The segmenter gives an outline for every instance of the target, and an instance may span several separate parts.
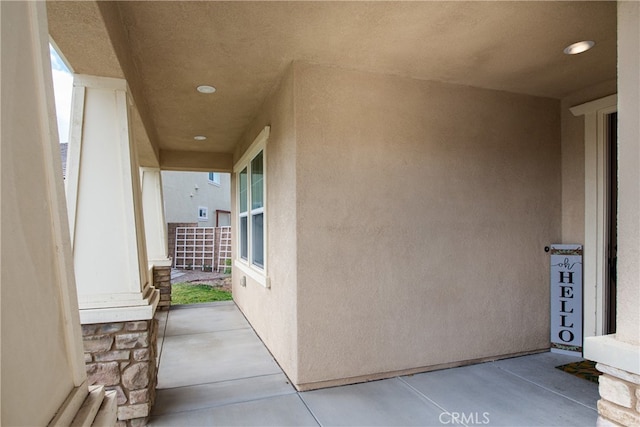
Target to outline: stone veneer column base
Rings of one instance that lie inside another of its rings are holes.
[[[597,404],[599,416],[597,426],[640,426],[640,375],[633,374],[601,363],[597,363],[596,368],[603,373],[599,378],[599,391],[601,398]]]
[[[169,310],[171,303],[171,266],[153,266],[153,281],[154,287],[160,291],[160,300],[158,304],[158,310]]]
[[[151,408],[155,400],[155,390],[157,382],[157,371],[156,364],[158,323],[156,319],[145,320],[82,325],[85,361],[89,385],[104,385],[106,390],[114,390],[117,394],[117,408],[118,421],[116,425],[122,427],[134,427],[146,425]]]

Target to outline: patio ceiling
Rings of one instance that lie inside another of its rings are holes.
[[[127,78],[139,112],[134,122],[142,164],[153,164],[153,151],[197,156],[204,152],[232,154],[243,132],[291,62],[301,60],[324,65],[454,83],[546,97],[560,98],[578,89],[616,78],[616,2],[164,2],[48,2],[50,34],[76,73]],[[564,55],[562,49],[579,40],[594,40],[597,44],[591,51],[578,55]],[[209,95],[197,93],[196,85],[214,85],[218,91]],[[194,141],[196,135],[207,135],[206,141]]]

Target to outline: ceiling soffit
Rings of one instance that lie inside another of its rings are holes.
[[[538,96],[560,98],[571,92],[616,77],[616,2],[107,2],[98,6],[118,59],[128,80],[150,138],[163,150],[186,151],[233,152],[236,143],[286,68],[295,60],[365,71],[447,82]],[[75,60],[98,75],[102,66],[109,71],[109,61],[83,58],[78,50],[90,51],[89,58],[96,55],[93,49],[78,41],[60,42],[56,40],[75,68]],[[591,38],[598,43],[590,52],[574,56],[563,55],[562,50],[569,43]],[[204,95],[194,91],[198,84],[210,84],[218,89],[213,95]],[[206,142],[193,141],[194,135],[207,135]],[[105,58],[114,56],[105,49]],[[57,13],[54,19],[64,19]]]

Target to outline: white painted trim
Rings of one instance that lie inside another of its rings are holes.
[[[608,96],[581,104],[575,106],[570,108],[571,113],[575,116],[579,116],[594,113],[605,108],[607,108],[613,105],[617,105],[617,94],[613,94]]]
[[[142,192],[142,185],[139,172],[140,164],[138,159],[132,127],[129,125],[134,122],[131,117],[132,111],[135,107],[133,99],[130,95],[130,90],[125,80],[125,92],[119,92],[123,96],[127,106],[124,110],[123,114],[123,118],[126,131],[126,135],[130,142],[128,145],[129,151],[130,170],[127,173],[131,175],[132,183],[129,187],[132,191],[131,196],[134,208],[134,214],[133,216],[134,226],[132,234],[137,245],[137,267],[140,286],[144,295],[149,287],[153,288],[152,281],[148,276],[148,270],[144,267],[148,265],[148,259],[146,239],[146,233],[144,223]]]
[[[208,183],[219,187],[221,186],[221,174],[218,172],[210,172],[206,175],[208,175]],[[213,174],[213,179],[210,178],[211,174]]]
[[[207,221],[208,219],[208,207],[204,206],[198,206],[198,221]],[[201,215],[201,212],[204,212],[204,215]]]
[[[150,268],[157,267],[170,267],[172,264],[172,260],[171,258],[168,258],[164,259],[157,259],[149,260],[149,264]]]
[[[142,196],[142,208],[146,246],[146,251],[149,264],[154,260],[161,262],[168,260],[167,247],[167,230],[164,212],[164,207],[162,181],[162,176],[159,168],[140,167],[140,184]]]
[[[235,253],[236,257],[233,263],[246,274],[266,288],[270,288],[270,283],[268,275],[268,192],[267,149],[266,151],[270,130],[270,126],[266,126],[260,133],[242,156],[239,161],[235,163],[233,171],[236,176],[235,185],[237,216],[238,218],[246,216],[248,233],[247,238],[247,260],[242,259],[239,246]],[[262,151],[263,173],[263,207],[251,210],[250,202],[251,204],[250,196],[247,202],[247,211],[244,213],[240,213],[239,179],[237,175],[247,167],[247,191],[249,195],[251,191],[251,177],[250,162]],[[263,254],[264,261],[262,267],[256,266],[252,264],[252,242],[251,221],[253,214],[263,213],[263,243],[264,247]],[[236,233],[238,245],[240,245],[240,224],[238,223]]]
[[[262,285],[270,289],[270,283],[268,279],[268,222],[269,218],[267,206],[268,206],[268,200],[267,155],[266,145],[268,141],[269,131],[270,127],[265,127],[266,133],[263,145],[262,144],[263,180],[263,204],[262,208],[263,222],[263,264],[262,268],[265,278],[265,283]],[[249,220],[253,219],[251,213],[249,216]],[[247,209],[251,209],[249,205]],[[252,255],[250,258],[252,261]]]
[[[234,262],[234,267],[236,268],[256,282],[266,288],[270,290],[270,278],[266,275],[264,271],[260,270],[249,265],[242,260],[236,259]]]
[[[78,386],[74,387],[56,413],[53,419],[49,422],[48,427],[57,427],[70,426],[82,405],[89,392],[87,379],[83,383]]]
[[[570,111],[575,115],[584,115],[585,129],[585,206],[584,214],[585,226],[585,235],[583,259],[584,277],[584,303],[583,314],[584,318],[583,333],[584,337],[603,335],[605,330],[606,308],[605,290],[607,258],[605,245],[607,229],[607,193],[605,188],[607,171],[606,156],[607,125],[606,121],[607,115],[617,111],[617,95],[614,94],[603,98],[572,107]]]
[[[261,149],[265,148],[270,134],[270,126],[266,126],[255,139],[249,147],[241,157],[234,165],[233,170],[234,173],[238,173],[244,168],[243,166],[249,163],[250,159],[256,156]]]
[[[74,86],[72,92],[72,97],[71,120],[70,126],[71,130],[68,148],[68,155],[66,173],[65,188],[67,204],[70,235],[72,249],[75,245],[75,227],[77,211],[78,196],[80,177],[80,166],[82,154],[82,136],[86,95],[86,89],[82,86]]]
[[[124,213],[126,229],[131,231],[126,235],[129,240],[124,247],[129,248],[137,248],[139,254],[127,257],[128,263],[128,270],[130,283],[138,283],[141,291],[147,284],[145,267],[148,263],[146,259],[146,242],[138,240],[138,233],[144,233],[143,223],[138,223],[136,216],[138,215],[135,198],[140,194],[139,167],[134,157],[135,153],[129,124],[130,122],[125,82],[124,89],[116,89],[115,95],[116,99],[116,117],[119,135],[118,140],[121,159],[120,160],[123,167],[121,171],[124,175],[122,193],[124,197]],[[140,263],[140,254],[144,250],[144,262]],[[138,225],[142,226],[143,230],[137,229]]]
[[[579,352],[577,352],[560,349],[552,348],[551,347],[550,352],[553,353],[560,354],[577,357],[581,357],[583,355]]]
[[[133,306],[149,304],[144,297],[142,292],[128,292],[124,293],[107,293],[101,294],[79,295],[78,300],[81,309],[89,308],[110,307]]]
[[[95,76],[91,75],[77,74],[74,77],[73,87],[80,86],[98,89],[122,91],[127,93],[128,89],[126,80],[117,78],[103,77]]]
[[[88,113],[91,108],[96,108],[104,103],[107,112],[114,115],[109,117],[110,123],[106,124],[114,134],[109,143],[118,177],[105,176],[113,186],[114,193],[122,195],[123,211],[117,213],[119,230],[123,232],[123,238],[118,241],[118,249],[122,255],[122,259],[116,267],[118,282],[112,290],[107,282],[102,288],[82,287],[86,283],[78,283],[80,296],[76,299],[82,311],[100,309],[102,314],[108,306],[117,310],[132,306],[135,313],[151,303],[151,295],[153,288],[149,283],[149,274],[142,205],[140,171],[131,135],[130,106],[124,81],[115,80],[117,89],[110,88],[109,83],[115,83],[113,79],[94,78],[83,76],[95,85],[87,88],[82,86],[82,77],[77,79],[74,90],[76,97],[74,120],[74,140],[76,144],[75,167],[75,178],[71,178],[68,192],[74,196],[70,203],[74,210],[75,227],[81,226],[81,222],[75,218],[82,213],[82,196],[78,191],[84,191],[81,180],[86,180],[89,176],[81,176],[93,171],[87,163],[88,146],[87,129],[99,122],[99,115],[92,118],[97,122],[87,123],[90,114],[82,116],[82,112]],[[82,272],[82,279],[89,285],[94,274],[86,270]],[[78,233],[74,233],[74,241],[79,242],[82,237],[78,228]],[[166,259],[166,253],[154,254],[154,258]],[[97,83],[107,83],[103,86],[96,87]],[[100,95],[92,100],[92,94]],[[90,160],[99,162],[99,158]]]
[[[595,337],[591,337],[585,338],[584,345],[584,358],[594,361],[638,375],[640,375],[640,346],[631,344],[617,340],[615,334]]]
[[[148,320],[153,318],[159,299],[159,290],[154,290],[147,305],[139,306],[115,307],[91,309],[80,309],[80,320],[81,324],[109,323],[143,320]]]
[[[155,286],[153,270],[153,264],[150,262],[148,262],[147,267],[147,276],[149,279],[149,286]]]

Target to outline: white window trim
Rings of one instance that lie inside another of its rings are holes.
[[[606,309],[605,305],[606,255],[605,245],[606,237],[607,205],[605,185],[607,125],[606,120],[608,115],[617,111],[617,94],[609,96],[572,107],[570,110],[574,116],[585,116],[585,231],[583,251],[583,310],[584,316],[583,337],[604,335],[604,330]]]
[[[247,169],[247,192],[251,192],[250,167],[250,163],[262,150],[263,160],[263,206],[253,210],[248,203],[246,212],[247,218],[247,260],[241,259],[239,244],[235,252],[234,266],[255,281],[266,288],[270,288],[270,282],[268,274],[268,240],[267,220],[268,216],[267,177],[267,161],[266,146],[270,132],[270,127],[266,126],[256,138],[241,157],[234,165],[233,171],[237,178],[240,172],[246,167]],[[252,263],[252,235],[250,221],[252,213],[264,213],[263,230],[263,245],[264,243],[263,256],[264,260],[262,269]],[[240,219],[240,196],[239,198],[240,186],[239,179],[236,179],[235,191],[236,193],[236,217]],[[240,242],[240,224],[236,227],[237,241]]]
[[[200,206],[198,206],[198,221],[208,221],[208,207]],[[200,215],[201,211],[204,211],[204,213],[206,215],[202,216]]]
[[[243,258],[241,252],[240,254],[240,250],[241,238],[240,240],[241,226],[239,221],[238,230],[238,238],[239,246],[238,259],[240,259],[248,264],[249,256],[249,245],[248,241],[249,237],[247,234],[247,256],[246,260]],[[250,217],[249,213],[249,209],[246,210],[248,211],[243,212],[239,212],[238,217],[239,219],[244,218],[246,218],[247,222],[247,232],[248,234]],[[239,190],[238,193],[239,195]]]
[[[221,186],[221,177],[220,173],[216,172],[209,172],[208,175],[208,183],[212,185],[219,186],[217,187]],[[214,178],[213,180],[209,178],[210,176],[210,174],[214,174]],[[219,179],[215,180],[216,176]]]

